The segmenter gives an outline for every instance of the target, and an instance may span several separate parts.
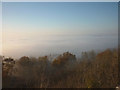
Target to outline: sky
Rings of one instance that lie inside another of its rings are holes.
[[[59,54],[67,51],[80,55],[81,51],[97,50],[101,50],[109,48],[116,48],[118,44],[118,3],[116,2],[3,2],[2,5],[2,16],[3,44],[3,55],[17,58],[23,56],[38,56],[52,54]]]
[[[0,1],[0,14],[1,12],[0,17],[0,55],[2,55],[2,12],[1,14],[2,10],[2,3]]]

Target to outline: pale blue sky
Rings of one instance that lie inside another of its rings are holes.
[[[110,48],[117,47],[117,43],[118,23],[118,7],[117,2],[102,2],[104,3],[96,2],[97,3],[89,2],[84,2],[86,3],[81,2],[77,3],[78,2],[51,2],[47,3],[39,2],[21,2],[17,3],[9,2],[4,2],[3,5],[3,36],[3,52],[5,55],[12,56],[12,55],[16,56],[20,56],[23,54],[27,55],[31,55],[35,54],[37,57],[37,55],[54,53],[61,53],[65,51],[70,51],[74,53],[78,53],[85,50],[100,49]]]

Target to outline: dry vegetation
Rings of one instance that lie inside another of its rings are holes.
[[[114,50],[107,49],[107,50],[97,54],[93,51],[87,52],[83,52],[81,56],[81,58],[77,59],[76,56],[68,52],[66,52],[56,58],[52,61],[48,60],[48,56],[41,57],[37,58],[33,57],[21,57],[18,61],[17,59],[15,63],[11,58],[7,59],[3,59],[5,60],[13,63],[3,63],[3,77],[3,88],[28,88],[116,88],[114,87],[118,86],[119,80],[118,75],[118,50],[114,49]]]

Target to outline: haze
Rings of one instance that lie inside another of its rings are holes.
[[[83,3],[81,2],[77,3],[71,2],[22,2],[3,2],[2,9],[2,13],[3,19],[2,17],[3,29],[3,55],[17,58],[23,56],[37,56],[53,54],[59,54],[64,52],[69,51],[75,54],[79,54],[83,51],[95,50],[99,50],[109,48],[116,48],[118,44],[118,3],[116,2],[106,2],[102,3],[87,2]]]

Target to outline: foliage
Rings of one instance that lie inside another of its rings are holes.
[[[26,88],[24,87],[31,88],[115,88],[119,83],[119,79],[118,75],[119,71],[118,67],[120,67],[119,65],[118,58],[118,51],[117,49],[113,49],[113,50],[108,49],[100,53],[96,54],[93,50],[89,52],[82,52],[80,60],[76,58],[77,57],[69,52],[66,52],[59,56],[53,60],[50,61],[48,56],[41,57],[37,58],[33,57],[25,57],[27,56],[22,57],[18,60],[15,61],[15,63],[7,64],[3,65],[3,84],[3,88],[19,88],[17,87]],[[4,69],[5,67],[8,69]]]

